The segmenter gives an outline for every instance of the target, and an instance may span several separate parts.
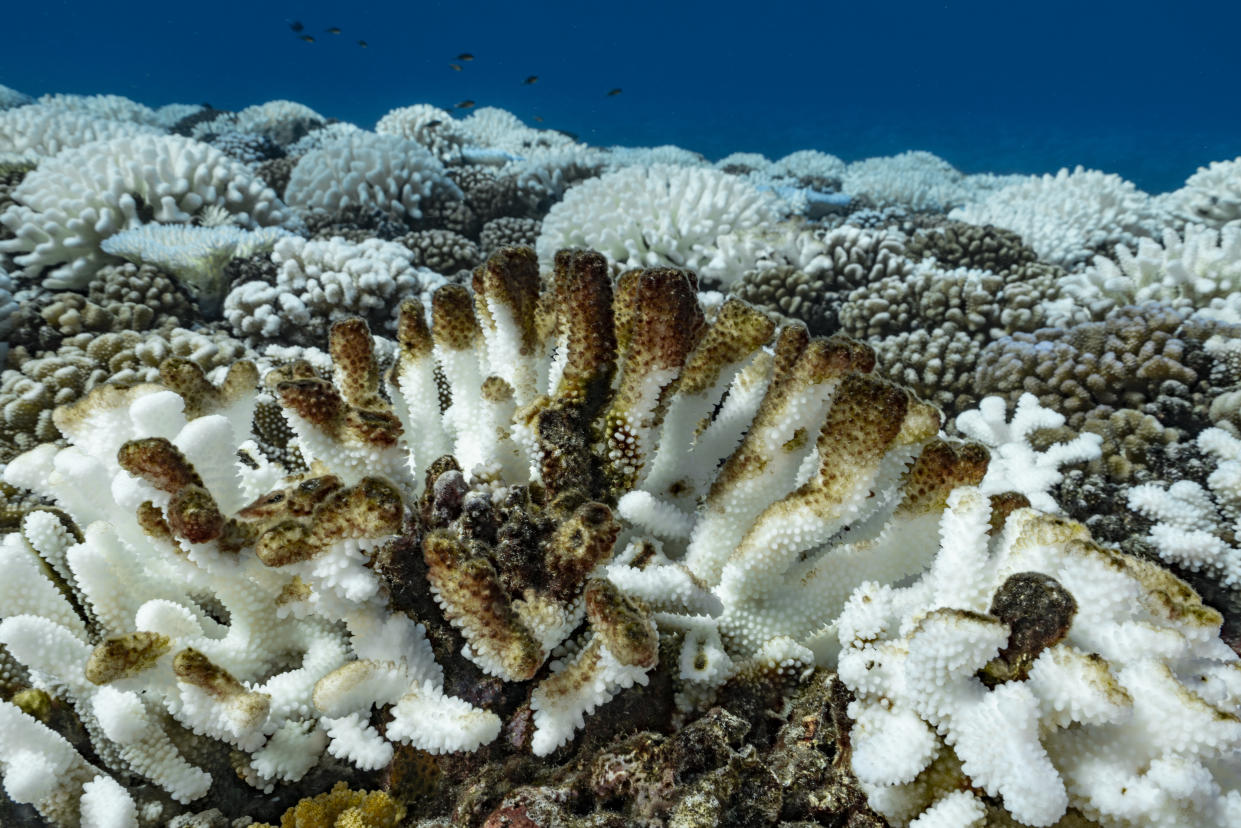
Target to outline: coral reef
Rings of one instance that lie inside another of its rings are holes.
[[[805,825],[1232,825],[1241,821],[1241,552],[1240,159],[1204,166],[1177,191],[1150,196],[1117,176],[1080,169],[1047,176],[968,175],[926,151],[853,161],[808,149],[778,159],[737,151],[716,162],[677,146],[599,148],[496,108],[400,106],[367,131],[286,100],[229,111],[185,103],[153,108],[119,96],[47,95],[37,101],[0,86],[0,824],[122,828],[446,826]]]

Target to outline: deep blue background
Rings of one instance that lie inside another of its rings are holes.
[[[233,109],[275,98],[295,99],[329,115],[369,127],[392,107],[425,101],[449,107],[465,98],[510,109],[528,122],[536,115],[595,144],[679,144],[716,158],[735,150],[760,151],[774,158],[796,149],[819,148],[849,160],[910,149],[929,149],[969,172],[1043,172],[1078,163],[1122,174],[1150,192],[1174,188],[1199,165],[1240,155],[1241,1],[1130,2],[961,0],[930,2],[631,2],[603,5],[580,2],[242,2],[178,3],[132,0],[121,3],[50,2],[5,4],[0,82],[35,96],[46,92],[119,93],[149,104],[202,102]],[[287,25],[300,19],[317,42],[304,44]],[[448,65],[464,50],[477,56],[456,73]],[[520,82],[533,73],[541,79],[530,87]]]

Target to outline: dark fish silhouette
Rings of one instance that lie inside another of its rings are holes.
[[[330,27],[324,30],[326,31],[324,32],[336,35],[341,35],[341,29],[337,27]]]
[[[294,32],[300,32],[304,30],[304,24],[300,21],[291,21],[289,24],[290,29]]]
[[[299,39],[307,43],[315,43],[315,38],[310,35],[302,35]]]
[[[358,40],[357,43],[361,48],[367,48],[368,46],[367,42],[364,40]]]
[[[473,55],[469,53],[462,53],[457,56],[457,60],[464,61],[471,61],[475,59]]]
[[[462,71],[462,67],[455,63],[450,63],[449,65],[452,70],[457,71]]]
[[[475,101],[467,99],[455,105],[455,109],[467,109],[475,105]]]
[[[438,119],[434,119],[426,123],[426,128],[433,128],[442,125],[443,121]]]
[[[538,75],[531,75],[526,78],[523,82],[523,84],[528,85],[532,85],[538,81]]]
[[[536,115],[537,116],[532,116],[534,121],[541,123],[545,120],[541,117]]]
[[[610,97],[618,95],[622,93],[622,88],[614,88],[605,94]]]

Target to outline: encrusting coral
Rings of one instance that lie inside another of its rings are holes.
[[[9,796],[66,825],[106,808],[131,814],[153,795],[190,803],[243,783],[264,791],[295,784],[329,761],[390,772],[409,752],[561,755],[598,707],[646,692],[675,700],[674,721],[689,720],[748,682],[781,695],[835,659],[860,700],[851,766],[869,787],[872,806],[899,821],[948,809],[1054,822],[1070,807],[1099,819],[1167,814],[1227,822],[1237,807],[1237,657],[1217,639],[1219,618],[1169,574],[1090,544],[1081,526],[1022,507],[1044,502],[1060,463],[1092,454],[1090,440],[1036,452],[1030,431],[1054,418],[1029,397],[1009,426],[993,404],[966,428],[992,447],[946,438],[938,412],[906,389],[875,376],[873,351],[847,337],[815,338],[736,299],[701,293],[695,273],[662,266],[612,275],[600,253],[559,250],[546,280],[532,249],[502,247],[474,270],[469,285],[442,284],[426,299],[407,295],[398,308],[394,362],[381,372],[382,342],[356,317],[330,327],[331,378],[304,361],[283,362],[265,374],[245,360],[212,379],[188,360],[165,363],[158,385],[104,386],[53,416],[70,446],[43,445],[9,462],[3,479],[55,501],[62,513],[30,511],[0,545],[0,563],[16,577],[0,587],[0,642],[37,688],[70,704],[90,743],[72,743],[9,703],[0,703],[0,764]],[[1147,711],[1160,706],[1187,727],[1214,715],[1216,735],[1152,743],[1164,800],[1120,803],[1090,765],[1092,755],[1132,774],[1123,746],[1149,737]],[[768,822],[782,813],[780,766],[770,773],[726,737],[728,774],[704,774],[670,813],[721,814],[733,784],[754,792],[740,812]],[[253,434],[261,385],[280,406],[301,471],[268,458]],[[1101,633],[1072,619],[1097,618],[1118,633],[1097,661],[1071,653],[1043,670],[1044,654]],[[899,775],[867,763],[907,732],[917,737]],[[361,795],[338,789],[305,807],[336,824]],[[1031,607],[1054,608],[1060,637],[1026,633]],[[942,616],[926,660],[916,661],[903,642]],[[1005,593],[1002,563],[1020,549],[1026,578]],[[1122,598],[1108,599],[1084,576],[1103,566]],[[1067,744],[1073,764],[1038,763],[1039,750]],[[984,723],[962,742],[951,718],[959,713]],[[880,646],[890,670],[847,659]],[[1089,678],[1125,689],[1098,698],[1080,689]],[[1000,698],[1022,716],[985,717]],[[1036,778],[1002,759],[1032,756]],[[1171,764],[1188,769],[1194,784],[1174,785]],[[791,814],[826,812],[793,797]],[[524,812],[521,798],[503,802],[499,814]],[[126,789],[125,774],[153,783]]]

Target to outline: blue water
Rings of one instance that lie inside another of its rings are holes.
[[[217,2],[193,4],[134,1],[122,3],[12,3],[4,12],[5,43],[0,49],[0,82],[25,92],[118,93],[154,106],[177,101],[234,109],[276,98],[297,99],[322,113],[369,127],[390,108],[422,101],[450,107],[465,99],[509,109],[531,124],[565,129],[595,144],[678,144],[716,158],[741,149],[775,157],[800,148],[819,148],[850,160],[914,148],[934,151],[967,172],[1044,172],[1075,163],[1119,173],[1152,193],[1176,187],[1201,164],[1241,155],[1241,111],[1236,84],[1241,77],[1241,2],[1182,1],[1078,2],[713,2],[592,4],[581,2]],[[287,25],[299,19],[316,42],[304,43]],[[462,51],[477,56],[456,73],[449,66]]]

